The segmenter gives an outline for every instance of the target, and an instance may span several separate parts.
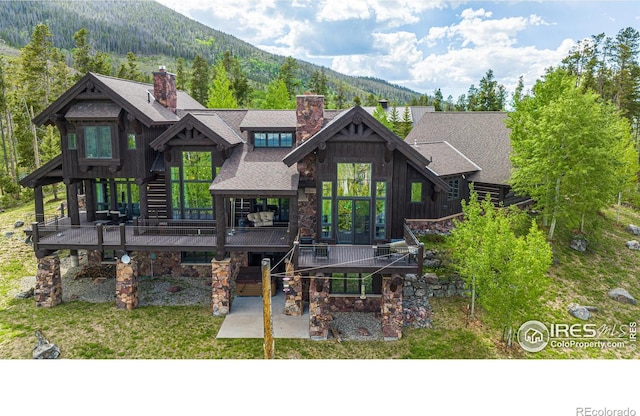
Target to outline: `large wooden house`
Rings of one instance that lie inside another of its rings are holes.
[[[229,313],[234,295],[249,294],[262,258],[281,264],[286,277],[273,282],[287,292],[286,314],[300,314],[308,301],[311,338],[327,338],[327,316],[333,310],[380,311],[385,338],[401,337],[402,315],[402,284],[405,275],[422,273],[423,246],[412,233],[412,221],[436,222],[461,212],[461,200],[467,197],[471,181],[501,201],[508,201],[508,132],[503,123],[504,113],[440,113],[421,111],[410,136],[403,141],[380,123],[367,110],[358,106],[345,110],[325,110],[323,96],[298,95],[296,110],[228,110],[206,109],[185,93],[175,90],[175,76],[160,68],[151,85],[89,73],[34,119],[37,125],[55,125],[60,130],[62,154],[21,180],[21,184],[35,189],[36,222],[31,225],[32,240],[39,262],[38,305],[58,304],[59,281],[55,252],[62,249],[88,251],[91,262],[117,261],[117,307],[136,307],[136,274],[149,274],[152,264],[158,274],[197,275],[212,279],[212,310],[217,316]],[[42,186],[62,181],[67,186],[68,216],[52,219],[44,215]]]

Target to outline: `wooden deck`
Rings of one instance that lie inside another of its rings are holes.
[[[299,250],[298,265],[298,270],[304,274],[327,273],[358,272],[370,273],[377,272],[386,274],[393,273],[399,273],[404,274],[417,272],[418,264],[416,256],[412,254],[401,254],[395,253],[388,256],[375,256],[376,252],[375,248],[371,246],[347,245],[330,245],[328,249],[328,256],[317,256],[312,246],[301,246]]]
[[[128,225],[71,225],[59,223],[56,225],[39,226],[36,247],[41,250],[77,249],[143,251],[216,251],[217,243],[214,227],[136,227]],[[285,252],[290,249],[287,228],[271,227],[254,228],[247,228],[226,236],[225,251],[252,251]]]

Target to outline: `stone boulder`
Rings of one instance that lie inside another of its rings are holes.
[[[639,242],[636,240],[629,240],[631,241],[627,241],[626,244],[627,248],[631,249],[632,250],[640,250],[640,242]]]
[[[582,253],[586,251],[588,242],[586,239],[580,238],[575,238],[571,240],[570,247],[571,248],[577,251]]]
[[[20,220],[16,220],[14,224],[14,228],[19,228],[24,226],[24,222]]]
[[[631,224],[625,229],[632,234],[640,236],[640,227],[637,226],[633,224]]]
[[[609,297],[622,303],[625,303],[635,305],[637,304],[637,300],[623,288],[616,288],[608,292]]]
[[[38,329],[35,333],[38,343],[34,348],[33,353],[33,359],[57,359],[60,355],[60,348],[56,345],[48,341]]]
[[[588,320],[591,316],[591,311],[595,311],[598,309],[594,307],[584,306],[574,303],[568,304],[568,310],[569,314],[579,319],[584,320]]]

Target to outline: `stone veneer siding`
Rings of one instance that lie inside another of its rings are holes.
[[[298,273],[294,273],[294,267],[292,263],[286,261],[285,271],[286,269],[286,278],[288,278],[288,288],[285,288],[285,299],[284,314],[290,316],[302,316],[304,308],[303,301],[303,291],[302,276]]]
[[[402,336],[403,318],[402,295],[403,279],[397,275],[391,277],[387,276],[383,276],[382,289],[382,332],[384,340],[399,340]]]
[[[366,299],[361,299],[359,295],[348,296],[342,295],[332,295],[329,299],[329,303],[328,307],[331,312],[369,312],[376,313],[376,315],[380,315],[381,311],[381,295],[367,295]]]
[[[316,95],[301,95],[296,97],[296,146],[300,145],[319,131],[321,130],[324,122],[324,96]],[[316,238],[317,222],[316,217],[317,201],[317,197],[315,193],[305,193],[307,201],[298,200],[298,225],[300,236]],[[316,177],[316,157],[313,153],[306,156],[297,164],[297,168],[300,175],[300,182],[305,183],[315,183]]]
[[[130,310],[137,308],[139,303],[138,294],[138,270],[137,263],[132,259],[129,264],[122,263],[119,259],[116,265],[116,308]]]
[[[229,314],[231,303],[231,288],[230,284],[232,279],[232,264],[229,258],[222,261],[212,260],[211,264],[212,270],[212,312],[214,316],[224,316]]]
[[[60,260],[57,254],[56,255],[46,256],[38,260],[38,265],[37,269],[35,293],[36,307],[54,307],[62,302],[62,283],[60,269]]]
[[[319,273],[315,277],[310,279],[310,284],[309,293],[310,298],[309,305],[309,332],[311,340],[328,340],[329,323],[333,318],[328,307],[329,301],[329,295],[330,279]]]

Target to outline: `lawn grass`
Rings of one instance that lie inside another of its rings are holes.
[[[215,339],[224,318],[211,316],[210,308],[201,306],[149,306],[130,311],[115,310],[115,303],[95,304],[73,301],[49,309],[36,307],[33,299],[19,300],[8,295],[22,277],[35,274],[36,260],[31,246],[24,243],[23,229],[14,229],[14,221],[22,218],[32,210],[32,204],[0,214],[2,249],[0,256],[0,358],[29,359],[36,342],[34,334],[37,329],[62,349],[61,359],[263,359],[263,339]],[[477,310],[477,319],[470,321],[468,311],[469,300],[465,298],[432,298],[433,329],[403,329],[403,339],[392,342],[337,341],[333,339],[323,342],[295,339],[275,339],[275,359],[416,359],[527,359],[640,358],[635,345],[610,350],[546,349],[536,354],[524,352],[517,344],[507,349],[500,340],[501,330],[486,323],[481,309]],[[633,237],[624,228],[630,223],[640,224],[640,213],[630,208],[623,208],[619,226],[615,222],[615,210],[607,210],[601,218],[601,237],[591,243],[586,253],[575,252],[559,239],[553,244],[557,262],[550,271],[552,282],[536,316],[530,318],[544,322],[581,323],[566,312],[567,304],[575,302],[600,308],[590,321],[599,327],[626,324],[640,318],[640,306],[627,305],[608,299],[607,291],[621,286],[639,298],[640,252],[628,250],[623,243]],[[426,248],[446,249],[446,242],[439,238],[435,241],[426,241]],[[60,202],[47,203],[47,212],[55,210]],[[5,237],[5,232],[15,232],[11,237]]]

